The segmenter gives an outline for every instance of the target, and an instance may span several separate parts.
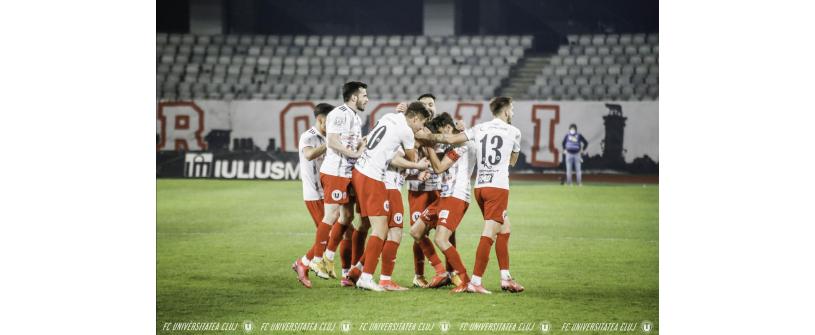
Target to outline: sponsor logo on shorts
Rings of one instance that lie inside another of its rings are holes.
[[[507,218],[507,212],[505,209],[502,214],[502,218],[505,219]]]
[[[413,212],[411,216],[413,221],[415,222],[416,221],[420,218],[421,213],[418,211],[414,212]]]
[[[390,204],[388,200],[386,200],[383,204],[383,206],[385,211],[389,211]]]
[[[449,210],[444,210],[440,211],[438,217],[444,219],[449,217]]]
[[[331,192],[331,198],[335,201],[339,201],[343,196],[343,192],[341,192],[341,191],[336,189]]]
[[[396,213],[394,216],[394,222],[398,224],[401,224],[403,219],[402,214],[403,213]]]

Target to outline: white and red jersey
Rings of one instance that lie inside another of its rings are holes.
[[[305,152],[305,148],[309,147],[316,148],[325,144],[325,139],[314,126],[300,135],[298,148],[299,154],[299,167],[303,190],[303,198],[307,201],[319,200],[323,199],[323,188],[320,182],[319,175],[320,167],[326,154],[324,154],[310,161],[306,157]]]
[[[476,149],[475,145],[472,141],[468,141],[460,146],[452,148],[445,155],[455,162],[442,174],[440,197],[454,197],[469,203],[471,198],[470,183],[470,178],[476,163]]]
[[[339,134],[341,143],[348,149],[355,150],[362,137],[361,127],[363,123],[356,111],[344,104],[337,107],[330,112],[326,119],[327,134]],[[319,172],[329,175],[347,178],[351,178],[352,169],[357,159],[347,157],[328,147],[324,161]]]
[[[389,190],[393,189],[401,191],[401,189],[405,182],[405,170],[401,169],[391,166],[389,161],[388,165],[389,164],[385,172],[384,179],[385,188]],[[397,151],[399,154],[404,155],[404,150],[400,147]]]
[[[519,129],[497,118],[491,121],[481,123],[465,131],[466,137],[476,145],[476,162],[477,171],[475,188],[490,187],[509,189],[509,162],[511,154],[520,151],[521,133]]]
[[[432,171],[431,168],[429,177],[426,181],[421,181],[413,179],[408,181],[408,187],[409,191],[432,191],[441,190],[441,180],[442,176]],[[448,145],[439,143],[434,146],[435,151],[439,154],[444,153]],[[418,175],[419,171],[415,169],[410,169],[408,174],[414,175]],[[423,149],[418,151],[419,159],[425,156]]]
[[[357,161],[354,167],[358,171],[368,177],[378,181],[384,181],[385,173],[390,162],[394,157],[398,149],[401,147],[406,150],[414,149],[414,134],[408,123],[403,113],[392,113],[384,116],[380,119],[368,135],[367,145],[364,152]]]

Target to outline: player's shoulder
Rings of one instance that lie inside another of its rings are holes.
[[[343,104],[336,107],[329,112],[329,115],[336,115],[345,114],[351,110],[346,106]]]
[[[521,133],[520,129],[514,125],[508,124],[510,130],[516,135],[520,135]]]

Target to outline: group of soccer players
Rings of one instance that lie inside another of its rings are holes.
[[[336,107],[323,103],[315,107],[316,124],[299,137],[300,170],[305,203],[317,228],[314,243],[292,266],[301,284],[310,289],[309,270],[322,279],[337,278],[334,262],[338,247],[341,260],[340,285],[376,291],[407,291],[392,279],[398,247],[402,240],[403,222],[402,187],[407,182],[415,270],[414,287],[435,288],[453,284],[452,292],[492,293],[483,286],[482,279],[494,243],[499,265],[502,291],[521,292],[525,289],[513,280],[509,271],[509,250],[510,222],[507,212],[509,189],[508,168],[516,164],[520,147],[521,132],[511,124],[513,109],[511,97],[496,97],[489,102],[494,119],[466,129],[447,113],[436,115],[435,98],[432,94],[424,94],[415,102],[399,105],[395,112],[382,116],[368,134],[362,135],[362,121],[359,115],[368,104],[367,85],[360,82],[347,82],[342,89],[344,104]],[[456,247],[455,232],[474,196],[484,217],[483,231],[477,248],[475,265],[470,278]],[[429,260],[436,273],[429,282],[424,276],[424,260]],[[372,278],[381,257],[381,264],[379,283]],[[471,195],[471,177],[475,168],[475,192]],[[436,247],[445,255],[445,266],[436,253]],[[355,212],[360,215],[359,223],[354,227]]]

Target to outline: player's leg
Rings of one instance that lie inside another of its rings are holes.
[[[306,287],[311,289],[312,284],[308,276],[309,266],[314,254],[314,246],[312,244],[305,254],[294,262],[292,269],[297,273],[298,281]],[[305,201],[305,205],[316,228],[318,227],[323,215],[324,207],[323,200],[317,200],[313,201]]]
[[[355,283],[362,273],[364,258],[363,260],[366,238],[370,228],[370,222],[369,217],[361,216],[358,226],[353,233],[351,240],[351,263],[352,265],[346,277],[353,283]]]
[[[571,186],[572,182],[572,156],[571,154],[567,152],[565,156],[566,158],[565,162],[566,168],[566,184]]]
[[[476,253],[476,258],[472,277],[468,286],[468,291],[480,293],[491,293],[484,288],[481,280],[488,264],[490,251],[493,244],[500,229],[500,223],[493,220],[485,220],[484,225]]]
[[[407,289],[399,285],[391,278],[394,270],[398,249],[402,239],[404,206],[403,207],[401,194],[399,190],[388,190],[388,197],[390,205],[390,212],[388,226],[387,238],[384,244],[382,252],[382,264],[379,285],[390,291],[402,291]]]
[[[513,293],[522,292],[525,288],[516,282],[511,275],[509,270],[510,266],[508,246],[511,230],[511,222],[509,217],[506,217],[502,226],[501,226],[495,242],[495,249],[500,272],[501,284],[502,290]]]
[[[417,287],[427,287],[427,282],[424,277],[424,264],[425,256],[419,243],[419,240],[414,239],[413,245],[412,247],[414,263],[414,274],[413,284]],[[425,200],[427,197],[427,192],[409,191],[408,196],[408,200],[410,215],[410,227],[412,228],[421,215],[421,211],[426,207]]]
[[[371,227],[371,235],[366,244],[365,248],[363,269],[362,274],[356,284],[358,287],[375,291],[385,291],[380,286],[373,282],[373,274],[378,264],[380,255],[381,255],[385,239],[387,238],[388,228],[387,224],[388,216],[377,215],[375,216],[369,216]]]
[[[332,226],[339,218],[341,205],[348,202],[347,190],[350,179],[321,174],[320,179],[324,189],[324,214],[316,233],[314,245],[314,257],[309,265],[310,269],[316,273],[319,278],[326,279],[330,278],[324,263],[322,261],[325,249],[329,239]]]
[[[449,281],[449,278],[439,257],[435,251],[432,241],[428,237],[429,229],[436,227],[436,209],[429,207],[423,213],[412,227],[410,232],[412,236],[422,249],[424,255],[430,262],[435,271],[435,276],[423,286],[416,285],[419,287],[438,287],[444,285],[445,281]]]
[[[434,238],[434,241],[445,256],[446,260],[451,264],[462,282],[455,287],[459,290],[454,290],[454,292],[463,292],[466,288],[466,286],[470,281],[465,267],[459,253],[454,245],[450,241],[450,237],[454,232],[442,225],[437,227]]]
[[[345,232],[354,218],[353,203],[349,202],[350,203],[343,204],[340,208],[340,212],[338,224],[334,224],[331,231],[330,238],[325,251],[323,261],[326,272],[332,278],[336,278],[334,263],[335,252],[337,249],[344,236]]]
[[[479,188],[475,190],[477,200],[485,221],[481,236],[476,253],[476,258],[472,277],[467,289],[469,292],[486,293],[491,293],[484,288],[481,280],[488,264],[490,251],[500,229],[506,214],[506,206],[508,199],[508,190],[504,190],[495,188]]]
[[[382,253],[382,266],[379,285],[389,291],[403,291],[408,289],[399,285],[396,281],[392,279],[398,249],[401,242],[402,234],[402,227],[390,227],[387,235],[387,239],[385,242]]]
[[[340,251],[342,272],[341,285],[342,287],[354,286],[353,283],[347,277],[353,264],[352,261],[352,239],[356,231],[353,222],[346,230],[343,239],[340,244],[339,249]]]

